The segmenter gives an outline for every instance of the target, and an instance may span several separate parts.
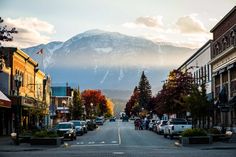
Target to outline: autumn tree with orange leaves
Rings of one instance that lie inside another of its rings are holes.
[[[110,107],[111,105],[110,100],[109,102],[105,96],[101,91],[102,90],[94,90],[88,89],[90,90],[84,90],[81,95],[85,106],[86,114],[87,112],[87,117],[98,116],[103,116],[108,113],[113,111],[109,111],[111,107]]]

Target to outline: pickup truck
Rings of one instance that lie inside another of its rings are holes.
[[[168,135],[171,138],[169,139],[173,139],[174,136],[178,136],[184,131],[187,129],[192,128],[192,124],[187,121],[187,120],[180,118],[174,118],[170,119],[167,123],[166,127],[164,129],[164,136],[166,139]]]

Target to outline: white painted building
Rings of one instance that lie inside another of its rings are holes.
[[[208,98],[211,99],[212,97],[212,90],[211,83],[212,79],[211,72],[211,66],[209,63],[211,59],[211,48],[210,50],[211,43],[212,41],[210,40],[206,43],[198,50],[186,61],[180,66],[178,70],[191,72],[191,73],[195,80],[194,79],[195,83],[196,83],[200,85],[204,82],[206,83],[206,87]]]
[[[177,69],[186,72],[190,72],[192,75],[194,79],[195,83],[199,85],[199,87],[204,83],[205,83],[206,89],[206,93],[208,97],[208,100],[212,100],[212,83],[211,66],[209,63],[211,60],[211,46],[212,40],[210,40],[207,42],[199,49],[187,60]],[[211,127],[213,124],[213,116],[209,114],[209,116],[208,116],[203,119],[197,119],[195,122],[196,127],[202,127],[200,128]],[[187,111],[186,116],[188,119],[191,118],[191,113]],[[210,112],[210,107],[209,110]]]

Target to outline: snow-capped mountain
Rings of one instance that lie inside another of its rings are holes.
[[[163,44],[159,44],[143,38],[129,36],[115,32],[110,32],[99,30],[90,30],[75,36],[64,42],[52,42],[24,49],[22,49],[39,63],[40,67],[50,74],[55,85],[68,82],[73,86],[73,85],[77,86],[78,84],[83,88],[117,89],[122,90],[133,90],[134,86],[138,83],[142,70],[145,70],[152,86],[155,87],[160,86],[160,80],[164,80],[163,76],[166,77],[170,69],[183,63],[183,62],[177,63],[178,59],[183,61],[192,54],[193,50],[186,48]],[[43,56],[35,53],[41,49],[45,50]],[[43,60],[43,67],[42,64],[42,58]]]

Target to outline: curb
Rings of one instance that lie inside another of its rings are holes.
[[[0,152],[17,152],[30,151],[41,151],[45,149],[37,148],[23,148],[21,149],[0,149]]]
[[[187,147],[190,146],[192,148],[200,148],[202,150],[225,150],[232,149],[236,149],[236,146],[217,146],[207,147],[207,146],[204,148],[201,147],[203,146],[198,146],[194,147],[194,145],[190,145],[186,146]],[[174,145],[178,147],[185,147],[185,146],[184,146],[178,142],[175,142]]]

